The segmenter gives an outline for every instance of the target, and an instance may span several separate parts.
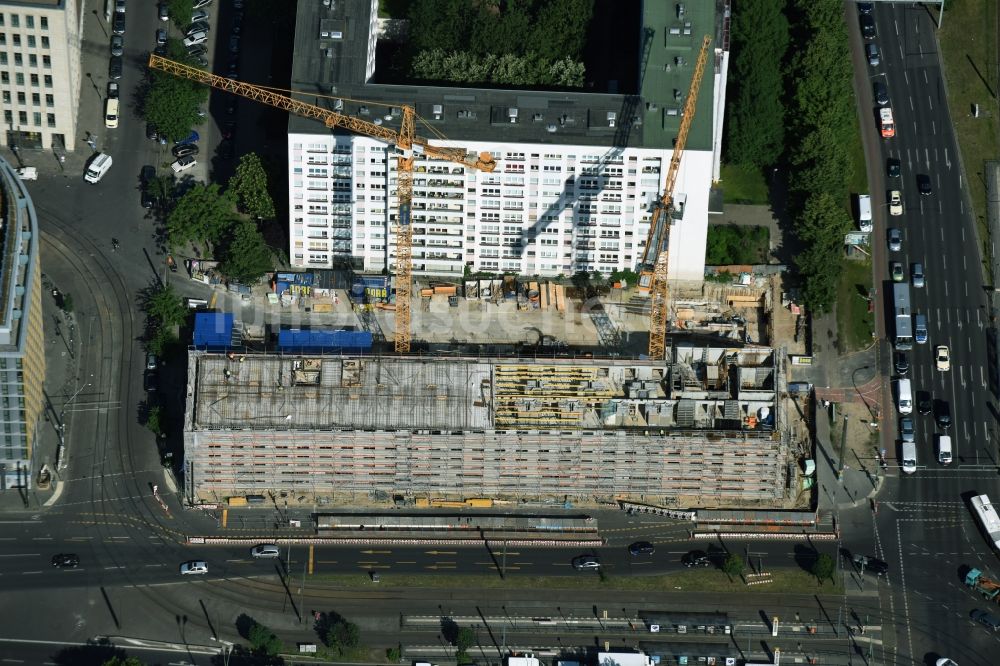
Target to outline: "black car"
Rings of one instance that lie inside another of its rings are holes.
[[[859,571],[866,571],[877,576],[882,576],[888,573],[888,565],[885,561],[872,557],[861,555],[854,555],[853,562]]]
[[[234,157],[234,147],[232,139],[227,139],[219,143],[218,154],[221,159],[229,160]]]
[[[857,8],[860,14],[869,14],[873,13],[874,7],[874,3],[870,2],[860,2],[857,4]]]
[[[145,130],[146,138],[150,140],[157,141],[158,139],[158,133],[156,127],[151,123],[146,123]]]
[[[188,143],[182,143],[173,147],[171,151],[175,158],[180,158],[191,155],[196,155],[199,153],[199,149],[197,145]]]
[[[205,21],[198,21],[191,24],[186,31],[186,35],[190,35],[197,32],[203,32],[207,33],[211,30],[209,24]]]
[[[234,136],[236,128],[236,122],[233,120],[227,120],[220,125],[220,130],[221,134],[224,139],[230,139]]]
[[[873,17],[869,14],[862,13],[859,17],[859,22],[862,34],[864,38],[869,39],[876,37],[876,26]]]
[[[112,24],[112,30],[114,34],[119,35],[123,35],[125,32],[125,14],[116,12],[113,17]]]
[[[639,541],[629,545],[629,553],[634,556],[641,555],[652,555],[655,551],[653,544],[647,541]]]
[[[140,174],[141,188],[141,206],[146,209],[151,209],[155,204],[155,198],[148,190],[148,186],[156,177],[155,167],[151,165],[146,165],[142,167]]]
[[[893,158],[888,158],[886,162],[886,169],[888,177],[896,178],[901,175],[901,164],[899,159]]]
[[[123,61],[122,56],[111,56],[109,63],[109,78],[115,80],[120,79],[123,71]]]
[[[932,410],[932,401],[931,394],[926,391],[917,391],[916,396],[916,403],[918,414],[929,414]]]
[[[929,175],[923,174],[917,174],[916,179],[919,193],[922,195],[930,195],[932,192],[932,184]]]
[[[76,554],[64,553],[53,555],[51,562],[52,566],[58,568],[76,568],[79,564],[79,558]]]
[[[688,568],[695,567],[707,567],[711,565],[711,559],[705,551],[699,550],[692,550],[685,554],[681,559],[682,564]]]
[[[890,103],[887,85],[880,81],[875,81],[873,84],[873,97],[876,103],[880,106],[885,106]]]
[[[944,400],[939,399],[934,400],[933,409],[935,421],[938,426],[942,428],[947,428],[951,426],[952,421],[950,409],[950,404]]]
[[[907,355],[903,352],[897,352],[895,355],[895,360],[894,365],[897,375],[906,375],[910,368]]]
[[[148,392],[155,392],[158,388],[158,374],[154,371],[147,371],[144,376],[144,390]]]

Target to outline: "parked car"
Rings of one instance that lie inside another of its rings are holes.
[[[196,32],[203,32],[207,33],[211,30],[209,24],[205,21],[195,21],[189,25],[186,31],[186,34],[189,35]]]
[[[194,0],[192,7],[194,9],[198,9],[206,7],[212,4],[212,0]]]
[[[156,354],[152,353],[148,353],[146,357],[146,370],[154,370],[157,368],[158,360]]]
[[[572,562],[574,569],[579,570],[595,570],[600,568],[600,562],[598,558],[594,556],[580,556],[573,559]]]
[[[119,84],[114,81],[110,81],[107,85],[107,92],[106,96],[109,98],[119,98]]]
[[[878,81],[873,82],[873,96],[876,103],[880,106],[887,106],[889,103],[888,89],[884,82]]]
[[[874,9],[874,3],[870,2],[859,2],[857,5],[858,12],[862,14],[872,14]]]
[[[196,155],[200,152],[198,146],[194,144],[183,143],[174,146],[171,151],[175,158],[180,158],[192,155]]]
[[[155,204],[155,198],[148,190],[144,185],[141,190],[140,201],[142,208],[147,209],[152,209]]]
[[[199,56],[203,56],[207,54],[207,46],[203,44],[197,44],[186,49],[188,54],[195,57]]]
[[[112,22],[112,33],[119,35],[123,35],[125,32],[125,17],[124,13],[118,13],[116,12],[113,17]]]
[[[229,43],[229,52],[235,54],[239,52],[240,43],[240,39],[239,35],[231,35]]]
[[[177,160],[171,164],[171,169],[176,173],[180,173],[194,167],[198,163],[194,155],[188,155]]]
[[[937,370],[942,371],[950,371],[950,352],[948,346],[944,345],[938,345],[935,350],[935,361]]]
[[[634,556],[643,555],[651,555],[655,553],[655,548],[653,544],[647,541],[639,541],[631,544],[629,547],[629,553]]]
[[[117,80],[121,78],[123,70],[123,61],[122,56],[112,56],[109,62],[109,78],[113,80]]]
[[[58,568],[76,568],[79,564],[79,558],[76,554],[66,553],[61,553],[53,556],[51,560],[52,566]]]
[[[120,13],[124,14],[126,10],[126,0],[115,0],[114,5],[114,9],[116,13]]]
[[[167,4],[165,2],[161,2],[158,6],[158,16],[161,21],[169,21],[169,12]]]
[[[141,168],[140,175],[140,180],[143,185],[147,184],[152,181],[155,177],[155,167],[151,165],[145,165]]]
[[[198,560],[185,562],[180,565],[180,573],[183,575],[189,575],[204,574],[208,573],[207,562]]]
[[[155,392],[158,388],[158,376],[156,371],[152,370],[145,372],[144,379],[144,390],[147,392]]]
[[[208,11],[203,9],[193,11],[191,19],[192,23],[196,23],[202,21],[207,21],[210,15]]]
[[[155,37],[157,45],[164,45],[167,43],[168,35],[167,30],[163,28],[160,28],[156,30]]]
[[[186,36],[183,41],[184,46],[188,47],[193,45],[202,44],[206,42],[208,38],[206,32],[195,32]]]
[[[228,160],[233,159],[234,155],[234,147],[232,139],[226,139],[219,143],[218,154],[221,159]]]
[[[205,56],[192,56],[194,62],[200,67],[204,69],[208,68],[210,64],[208,60]]]
[[[111,54],[114,56],[119,56],[123,55],[124,40],[122,35],[116,34],[111,36],[110,46]]]
[[[151,123],[146,123],[145,130],[146,138],[150,140],[157,141],[159,140],[159,136],[156,127]]]
[[[899,159],[893,158],[887,158],[886,165],[887,175],[892,178],[899,177],[901,173],[901,164]]]

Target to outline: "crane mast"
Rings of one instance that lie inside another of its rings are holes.
[[[670,293],[668,281],[668,273],[670,217],[675,185],[688,134],[694,118],[701,80],[706,66],[711,38],[706,34],[699,53],[683,111],[683,115],[667,173],[663,195],[654,207],[644,252],[642,264],[647,267],[652,263],[652,273],[649,288],[651,303],[649,342],[648,350],[650,358],[660,360],[665,359],[666,336]]]
[[[418,153],[431,158],[452,161],[465,167],[492,173],[497,164],[489,152],[474,154],[459,148],[451,148],[431,145],[426,139],[415,136],[415,112],[411,106],[399,105],[402,110],[402,122],[398,131],[391,128],[295,99],[258,86],[222,77],[151,53],[148,63],[149,67],[191,80],[281,109],[300,116],[320,120],[329,128],[342,128],[395,145],[402,152],[397,161],[397,182],[398,214],[396,222],[396,298],[394,347],[396,352],[408,353],[411,345],[412,229],[411,224],[413,169],[414,157]]]

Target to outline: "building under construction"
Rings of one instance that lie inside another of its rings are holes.
[[[333,356],[217,353],[191,350],[184,435],[186,496],[193,503],[222,501],[228,498],[279,495],[303,502],[340,503],[481,498],[587,504],[623,499],[665,505],[702,506],[781,502],[786,488],[787,442],[778,434],[780,378],[773,349],[760,347],[710,347],[683,344],[674,346],[667,361],[613,359]]]

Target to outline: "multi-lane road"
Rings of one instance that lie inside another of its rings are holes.
[[[875,3],[876,38],[882,62],[874,68],[856,56],[861,106],[873,199],[883,207],[872,241],[876,283],[889,301],[893,292],[888,262],[903,262],[908,281],[913,263],[923,264],[927,286],[911,288],[913,311],[928,316],[929,341],[915,345],[909,355],[912,386],[950,404],[953,423],[947,430],[936,426],[933,415],[914,412],[919,467],[914,475],[891,475],[871,531],[861,526],[848,537],[884,556],[893,568],[881,599],[887,622],[896,625],[896,663],[925,663],[936,654],[946,654],[964,665],[998,663],[996,638],[969,620],[969,611],[985,604],[961,584],[962,567],[977,566],[998,574],[1000,563],[979,533],[966,505],[971,491],[1000,496],[997,472],[996,396],[991,390],[987,348],[991,314],[984,285],[980,244],[950,116],[933,18],[924,6],[899,3]],[[895,138],[880,139],[871,87],[876,80],[887,85],[896,124]],[[883,447],[894,450],[899,416],[887,381],[882,410],[886,416]],[[951,435],[956,460],[947,468],[936,463],[936,434]],[[901,189],[905,211],[900,218],[887,214],[887,190]],[[950,347],[951,370],[936,370],[932,351],[938,344]],[[889,226],[904,230],[903,250],[891,253],[885,241]],[[894,377],[891,345],[883,340],[880,357],[884,376]],[[930,176],[933,193],[921,196],[916,185],[918,173]],[[899,159],[902,168],[899,178],[887,175],[887,159]],[[887,318],[880,330],[890,340],[894,324]],[[860,43],[856,23],[850,26]],[[971,172],[977,165],[964,165]]]

